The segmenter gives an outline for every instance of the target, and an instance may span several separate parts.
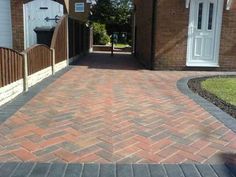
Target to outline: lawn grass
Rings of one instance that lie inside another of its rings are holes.
[[[124,48],[130,46],[128,44],[124,44],[118,43],[114,45],[116,48]]]
[[[213,94],[219,98],[235,106],[236,106],[236,77],[219,77],[215,78],[210,78],[206,80],[201,83],[202,88]]]

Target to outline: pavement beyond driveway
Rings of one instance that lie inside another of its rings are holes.
[[[220,153],[234,153],[236,148],[236,134],[234,133],[192,100],[180,92],[176,86],[176,82],[183,77],[210,74],[206,72],[149,71],[142,68],[131,56],[119,55],[112,58],[104,54],[91,54],[81,60],[62,76],[37,95],[13,115],[0,125],[0,162],[42,162],[83,163],[177,163],[220,163]]]

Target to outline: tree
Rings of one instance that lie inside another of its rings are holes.
[[[113,30],[114,31],[121,32],[130,32],[131,28],[131,15],[132,11],[131,4],[132,6],[131,0],[96,0],[96,4],[92,7],[92,11],[91,20],[102,24],[106,24],[106,27],[109,34],[111,34]]]
[[[115,22],[118,24],[122,25],[130,23],[130,19],[132,11],[131,4],[132,4],[130,0],[112,0],[112,3],[115,10]]]
[[[112,12],[113,12],[114,8],[112,2],[109,0],[96,0],[96,2],[94,6],[92,7],[92,11],[91,20],[95,22],[97,22],[103,24],[109,24],[114,21],[115,16],[114,16]]]

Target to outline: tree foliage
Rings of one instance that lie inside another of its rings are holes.
[[[131,27],[131,15],[132,11],[131,4],[131,0],[96,0],[96,4],[92,7],[92,11],[91,20],[99,23],[106,24],[107,30],[110,35],[112,31],[120,31],[126,32],[130,31]]]
[[[110,38],[107,33],[105,24],[102,24],[94,22],[92,25],[93,27],[94,43],[96,45],[105,45],[109,43],[110,42]]]
[[[91,20],[95,22],[97,22],[103,24],[108,24],[112,22],[114,18],[114,15],[112,14],[113,8],[112,2],[109,0],[96,0],[96,4],[92,7],[92,13]]]

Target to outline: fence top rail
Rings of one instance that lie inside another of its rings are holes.
[[[21,56],[22,56],[24,55],[16,50],[10,48],[4,47],[0,47],[0,49],[7,50],[9,50]]]
[[[53,34],[52,42],[51,43],[51,47],[49,48],[55,48],[56,42],[60,27],[61,27],[62,22],[66,19],[68,15],[66,14],[67,15],[63,15],[55,29],[54,33]]]
[[[21,53],[24,53],[22,54],[27,53],[34,49],[39,47],[43,47],[49,50],[51,50],[47,45],[41,44],[38,44],[34,45],[28,48]]]

